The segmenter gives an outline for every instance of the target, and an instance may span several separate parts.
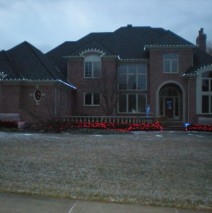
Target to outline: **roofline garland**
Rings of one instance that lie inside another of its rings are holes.
[[[84,57],[84,55],[88,54],[93,52],[94,53],[101,55],[101,56],[106,54],[107,53],[102,50],[95,48],[88,48],[90,49],[86,49],[80,52],[79,55],[80,56]]]
[[[59,79],[39,79],[35,80],[29,79],[22,78],[24,79],[17,78],[19,79],[15,79],[9,78],[11,79],[0,79],[0,82],[15,82],[30,83],[35,83],[39,82],[42,83],[46,82],[51,83],[60,83],[69,87],[73,89],[77,89],[76,88],[75,86],[63,81]]]
[[[212,67],[212,64],[210,64],[202,66],[195,70],[191,73],[185,73],[181,76],[186,77],[198,76],[200,70],[204,69],[208,67]]]
[[[122,62],[147,62],[150,61],[146,58],[120,58],[118,59]]]
[[[146,45],[144,46],[144,50],[152,48],[158,49],[163,48],[177,48],[181,49],[186,48],[196,48],[199,46],[195,45],[173,45],[169,44],[171,45]]]
[[[105,55],[107,54],[101,56],[102,58],[105,57],[117,58],[119,61],[126,62],[135,62],[139,61],[146,62],[149,60],[146,58],[122,58],[118,55]],[[79,58],[83,59],[84,57],[85,56],[77,55],[72,55],[68,56],[63,56],[63,58],[68,59],[79,59]]]

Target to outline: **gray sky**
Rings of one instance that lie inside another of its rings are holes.
[[[7,50],[24,41],[27,41],[44,52],[48,51],[59,45],[65,41],[73,41],[77,40],[91,32],[112,32],[119,28],[128,24],[135,26],[142,26],[161,27],[165,29],[170,30],[191,42],[195,43],[200,28],[204,28],[204,31],[207,35],[207,41],[212,43],[212,0],[0,0],[0,50]]]

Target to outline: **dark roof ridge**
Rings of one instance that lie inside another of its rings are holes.
[[[56,49],[57,49],[62,46],[66,44],[76,44],[76,41],[66,41],[62,43],[57,46],[44,54],[47,55],[54,51]]]
[[[41,58],[39,54],[43,54],[41,51],[28,42],[26,41],[23,42],[16,46],[16,48],[20,46],[20,47],[23,46],[27,47],[34,55],[40,62],[45,68],[46,70],[50,75],[51,77],[52,75],[52,74],[48,67],[46,65]]]
[[[165,39],[171,36],[173,37],[173,36],[178,39],[186,43],[187,43],[187,45],[195,46],[194,44],[178,35],[179,34],[176,34],[173,32],[169,30],[164,30],[166,29],[160,28],[165,32],[162,34],[163,33],[159,34],[158,38],[154,41],[153,41],[152,45],[158,44],[157,42],[161,41],[162,40],[167,40]],[[168,45],[167,43],[166,45]],[[171,45],[173,45],[172,43]],[[175,45],[177,45],[176,43]]]
[[[27,42],[26,41],[27,47],[31,49],[33,54],[38,58],[40,62],[45,68],[48,73],[52,76],[53,76],[53,78],[55,77],[49,68],[46,64],[47,63],[44,63],[43,59],[42,59],[40,54],[43,54],[44,57],[44,54],[38,49],[29,43]],[[52,63],[47,59],[49,58],[45,59],[48,60],[48,63]],[[56,67],[55,68],[56,70]]]

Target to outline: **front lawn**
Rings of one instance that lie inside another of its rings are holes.
[[[211,133],[175,132],[171,131],[134,132],[134,134],[107,134],[103,135],[97,134],[41,134],[19,133],[10,133],[0,132],[0,191],[9,192],[15,192],[80,199],[105,201],[155,205],[166,206],[177,206],[191,208],[211,208],[212,204],[212,152]]]

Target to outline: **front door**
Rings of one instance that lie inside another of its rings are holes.
[[[169,97],[170,98],[165,98],[164,103],[165,107],[164,105],[165,111],[165,116],[168,118],[173,118],[174,114],[175,114],[174,111],[174,106],[173,108],[174,104],[174,99]]]
[[[177,86],[172,84],[168,84],[162,88],[159,94],[160,96],[159,109],[160,107],[160,116],[164,116],[168,118],[169,119],[173,119],[177,120],[181,118],[182,118],[182,94],[180,88]]]

